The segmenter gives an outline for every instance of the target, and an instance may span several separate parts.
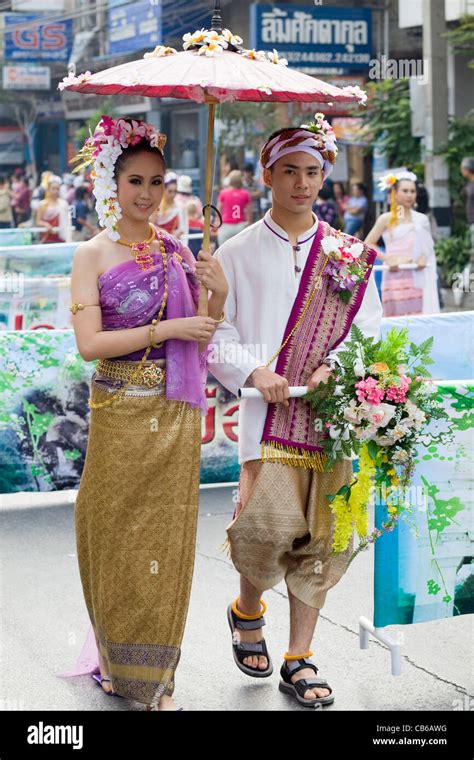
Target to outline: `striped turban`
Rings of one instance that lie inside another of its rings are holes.
[[[314,157],[322,168],[324,179],[328,177],[336,160],[337,151],[334,133],[330,129],[330,133],[317,133],[308,129],[298,127],[286,129],[266,142],[262,149],[260,159],[263,168],[269,168],[279,159],[294,152],[304,152]]]

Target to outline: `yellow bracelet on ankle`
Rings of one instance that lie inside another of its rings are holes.
[[[306,653],[295,655],[289,655],[287,651],[283,656],[285,661],[292,661],[302,659],[313,656],[313,652],[308,650]]]
[[[256,620],[266,613],[267,607],[262,598],[260,601],[261,607],[261,611],[254,615],[247,615],[243,613],[237,608],[237,604],[239,600],[238,596],[234,601],[232,605],[232,610],[238,618],[245,620]]]

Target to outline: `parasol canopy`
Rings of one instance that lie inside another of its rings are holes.
[[[185,50],[178,52],[172,48],[159,46],[139,59],[94,73],[70,74],[58,85],[58,89],[103,95],[129,94],[160,98],[169,97],[209,104],[208,121],[203,250],[209,250],[212,192],[212,154],[213,150],[215,109],[216,104],[228,101],[272,102],[365,103],[365,93],[357,87],[339,88],[288,67],[285,59],[280,59],[276,50],[272,52],[248,50],[243,47],[241,38],[222,28],[220,2],[216,1],[210,30],[203,29],[183,36]],[[199,314],[207,314],[207,291],[202,289],[199,310]]]

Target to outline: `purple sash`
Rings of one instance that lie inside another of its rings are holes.
[[[311,375],[321,364],[324,358],[345,339],[361,304],[377,253],[365,246],[360,258],[366,265],[365,280],[353,289],[351,300],[346,305],[329,286],[329,278],[322,273],[325,256],[321,246],[322,237],[337,233],[327,223],[320,223],[311,248],[301,279],[299,289],[282,338],[282,344],[298,320],[303,308],[315,287],[315,291],[307,312],[290,340],[278,356],[275,372],[286,378],[290,386],[306,385]],[[269,404],[262,439],[262,460],[278,462],[323,471],[325,462],[321,440],[325,433],[315,429],[317,414],[311,407],[300,399],[289,399],[289,408],[279,404]],[[348,245],[358,241],[350,236],[343,234],[344,243]]]

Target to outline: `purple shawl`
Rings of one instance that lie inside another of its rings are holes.
[[[164,283],[162,255],[159,251],[152,251],[155,265],[146,271],[142,270],[132,258],[113,267],[102,274],[98,279],[103,330],[127,329],[149,324],[159,311],[163,295]],[[184,401],[206,413],[207,407],[205,388],[207,377],[207,351],[199,352],[197,342],[171,339],[164,343],[164,349],[152,350],[147,359],[166,357],[166,399]],[[199,293],[199,284],[195,276],[194,258],[189,250],[180,242],[166,233],[161,232],[167,253],[168,269],[168,297],[164,318],[171,319],[196,316],[196,309]],[[115,357],[122,360],[141,359],[145,349],[122,357]]]

